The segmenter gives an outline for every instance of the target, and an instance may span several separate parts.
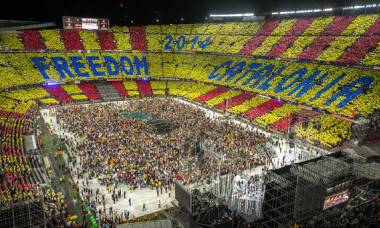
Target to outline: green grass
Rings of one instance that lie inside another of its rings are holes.
[[[41,139],[43,146],[42,153],[45,155],[51,152],[52,151],[57,151],[55,150],[59,147],[56,146],[52,147],[53,143],[53,139],[58,137],[56,136],[58,135],[43,135],[45,136],[40,136],[39,139]]]
[[[156,213],[159,215],[157,217],[157,218],[156,220],[154,215],[155,213],[147,214],[147,220],[146,220],[147,222],[152,221],[161,220],[166,218],[165,214],[160,211]],[[136,222],[145,222],[144,217],[145,216],[141,216],[141,217],[136,218]],[[129,218],[131,219],[126,222],[128,223],[133,223],[132,217]]]
[[[45,155],[49,154],[51,152],[64,151],[66,153],[68,152],[67,145],[64,145],[62,150],[59,150],[59,145],[53,146],[53,139],[58,138],[57,135],[44,135],[46,136],[42,136],[38,138],[42,140],[43,146],[42,153]]]

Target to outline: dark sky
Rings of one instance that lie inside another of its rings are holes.
[[[212,13],[230,13],[253,12],[257,15],[263,12],[294,10],[345,6],[358,4],[362,5],[378,2],[374,0],[178,0],[174,1],[166,0],[41,0],[37,1],[33,0],[26,1],[22,0],[1,0],[0,11],[0,19],[26,20],[47,21],[55,21],[60,27],[62,15],[71,16],[101,18],[110,18],[111,26],[116,25],[124,25],[131,26],[130,21],[133,20],[135,25],[142,25],[155,24],[156,12],[161,13],[161,24],[177,23],[181,23],[180,18],[184,18],[183,23],[191,23],[204,22],[206,16]],[[123,7],[119,6],[123,2]]]

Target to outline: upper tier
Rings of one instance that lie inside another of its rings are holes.
[[[46,53],[0,53],[0,89],[24,85],[36,84],[49,81],[66,82],[115,78],[126,79],[135,79],[147,77],[154,79],[170,78],[181,79],[191,79],[195,81],[211,83],[275,97],[280,97],[289,101],[310,106],[351,117],[354,109],[358,109],[364,118],[375,110],[380,108],[380,71],[377,70],[294,62],[258,59],[250,57],[232,56],[224,56],[211,54],[171,53],[160,53],[94,52],[90,53],[66,52]],[[58,93],[64,92],[56,90],[51,92]]]
[[[166,25],[155,25],[136,27],[113,27],[110,32],[78,31],[48,30],[34,31],[25,31],[19,34],[8,34],[0,36],[0,50],[17,50],[21,49],[42,50],[128,50],[167,51],[171,50],[222,53],[259,56],[267,58],[285,58],[311,60],[360,65],[380,65],[380,48],[378,44],[380,40],[380,19],[379,14],[368,15],[325,17],[244,22]]]

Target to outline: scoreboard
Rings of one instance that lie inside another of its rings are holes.
[[[63,16],[63,29],[66,30],[97,30],[106,31],[110,30],[109,19],[101,18],[85,18],[75,17]]]

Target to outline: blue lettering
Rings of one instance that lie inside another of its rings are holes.
[[[87,56],[87,60],[92,71],[95,77],[96,76],[105,76],[105,72],[99,71],[96,69],[101,68],[101,64],[95,63],[92,61],[99,60],[99,56]]]
[[[46,65],[40,64],[45,61],[45,57],[31,57],[31,59],[36,66],[38,70],[39,70],[42,75],[44,79],[50,79],[50,78],[45,71],[48,70],[48,66]]]
[[[106,65],[108,73],[110,76],[114,76],[119,75],[119,68],[117,60],[116,61],[113,57],[109,56],[104,56],[104,58]],[[113,68],[116,70],[113,70],[111,65],[113,65]]]
[[[216,80],[218,81],[222,80],[225,76],[229,75],[229,77],[224,81],[227,82],[232,78],[238,73],[240,73],[246,64],[246,62],[241,62],[237,64],[231,68],[225,73],[220,77]],[[234,68],[239,68],[237,69]]]
[[[275,67],[275,65],[271,64],[269,65],[268,65],[258,71],[251,77],[245,82],[242,85],[244,86],[248,84],[254,79],[257,80],[254,83],[249,86],[249,87],[253,88],[257,86],[262,80],[263,79],[270,74],[271,74]]]
[[[271,82],[276,76],[281,74],[283,70],[287,68],[287,66],[284,66],[282,67],[277,71],[271,75],[268,79],[257,88],[258,89],[265,91],[266,90],[272,86],[272,85],[268,83]]]
[[[85,68],[85,65],[82,63],[77,63],[77,61],[80,61],[84,59],[80,56],[70,56],[69,58],[72,64],[72,66],[78,77],[89,77],[89,73],[87,72],[82,73],[80,69],[83,68]]]
[[[363,77],[358,79],[345,86],[337,93],[335,95],[328,99],[325,105],[328,106],[338,98],[342,96],[346,97],[346,99],[340,102],[336,107],[337,108],[342,108],[348,104],[351,101],[364,92],[365,88],[367,90],[374,80],[374,78],[370,77]],[[356,87],[357,84],[360,84],[360,87]]]
[[[342,73],[339,77],[333,80],[330,84],[319,91],[315,96],[315,97],[310,99],[309,101],[313,101],[319,98],[320,96],[331,88],[347,75],[346,73]]]
[[[120,63],[121,67],[125,74],[129,75],[133,75],[134,68],[132,63],[130,59],[129,58],[125,56],[121,56],[120,61]],[[130,68],[129,71],[126,70],[125,65],[125,61],[127,61],[127,64],[128,62]]]
[[[295,97],[299,98],[309,91],[311,89],[317,84],[322,84],[323,80],[332,72],[327,72],[321,76],[317,79],[315,78],[322,72],[317,70],[308,78],[304,80],[295,88],[290,92],[289,91],[288,96],[292,96],[293,94],[299,90],[300,90],[296,95]]]
[[[292,73],[277,85],[273,92],[277,93],[285,91],[290,88],[302,78],[308,71],[306,68],[301,68]],[[287,81],[295,76],[295,75],[299,75],[295,80],[288,85],[284,87],[282,87]]]
[[[257,69],[263,64],[259,63],[252,63],[251,65],[250,63],[249,70],[245,72],[242,76],[235,80],[233,84],[235,84],[243,78],[248,74],[254,70],[255,69]]]
[[[145,56],[142,57],[141,62],[140,59],[136,56],[134,56],[134,61],[137,73],[137,75],[141,75],[140,68],[144,67],[144,71],[145,75],[149,75],[148,69],[148,65],[147,60]]]
[[[59,73],[61,77],[62,78],[66,78],[66,73],[69,77],[74,78],[75,78],[75,76],[68,68],[69,66],[65,58],[61,57],[51,57],[51,59],[53,63],[55,68]]]
[[[231,60],[229,60],[227,61],[221,65],[216,68],[209,76],[208,79],[212,80],[213,79],[219,76],[221,74],[217,73],[219,74],[215,74],[217,71],[224,67],[230,67],[230,65],[234,62]]]

